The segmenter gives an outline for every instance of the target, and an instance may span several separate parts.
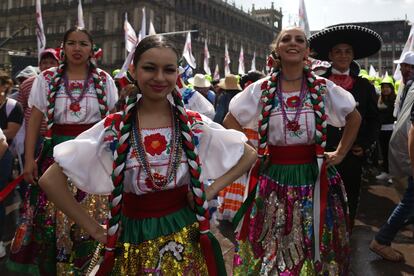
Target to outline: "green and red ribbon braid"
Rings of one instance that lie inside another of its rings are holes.
[[[270,115],[274,104],[274,99],[276,94],[277,84],[277,72],[273,70],[272,71],[268,79],[261,84],[262,93],[261,98],[262,110],[259,116],[258,127],[258,139],[259,143],[258,148],[258,159],[252,169],[248,187],[248,196],[240,209],[236,214],[233,220],[234,225],[238,226],[238,239],[242,240],[246,240],[249,232],[250,215],[243,215],[246,214],[250,214],[252,208],[252,204],[255,198],[259,181],[265,165],[267,148],[268,148],[268,136]],[[240,220],[242,222],[239,226]]]
[[[189,118],[184,105],[181,95],[178,91],[174,90],[172,93],[174,100],[176,112],[178,116],[183,145],[190,171],[190,186],[194,199],[195,212],[199,225],[200,236],[199,241],[207,265],[209,276],[222,275],[226,275],[226,272],[220,246],[217,240],[210,231],[210,218],[207,199],[203,184],[200,180],[201,170],[201,166],[196,146],[195,145],[195,138],[189,122]]]
[[[105,250],[104,259],[96,275],[109,275],[113,268],[115,259],[115,249],[119,235],[122,203],[124,188],[124,178],[127,155],[131,146],[129,140],[133,122],[133,113],[132,111],[136,104],[137,99],[135,95],[134,97],[128,97],[125,107],[123,111],[119,125],[119,129],[116,129],[117,123],[114,119],[105,131],[113,135],[113,133],[117,133],[117,137],[115,137],[116,144],[114,153],[113,170],[111,177],[114,185],[114,189],[109,197],[109,203],[110,209],[109,218],[107,224],[107,242],[105,246]]]
[[[58,67],[50,82],[48,91],[47,96],[47,108],[46,112],[47,126],[47,130],[45,136],[44,144],[40,155],[38,159],[38,163],[41,163],[46,157],[48,153],[53,146],[52,139],[52,128],[54,124],[54,117],[55,107],[56,93],[59,91],[65,67],[65,63],[60,62]],[[39,166],[39,170],[40,168],[42,166]]]
[[[91,73],[93,80],[96,93],[99,105],[99,109],[101,114],[102,119],[109,114],[106,92],[103,86],[103,82],[98,72],[98,70],[94,63],[91,62],[90,65],[91,69]]]

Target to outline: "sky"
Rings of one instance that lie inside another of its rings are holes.
[[[414,0],[305,0],[305,4],[310,30],[318,30],[331,25],[342,23],[397,20],[402,20],[407,19],[414,23]],[[265,8],[270,8],[273,1],[276,9],[282,8],[283,18],[283,26],[287,26],[294,25],[298,18],[299,0],[228,0],[229,4],[235,2],[237,8],[243,5],[243,10],[251,9],[254,2],[256,9]]]

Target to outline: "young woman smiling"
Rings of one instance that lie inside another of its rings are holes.
[[[178,76],[178,51],[166,37],[155,35],[143,39],[136,48],[132,70],[140,96],[128,99],[124,110],[108,117],[73,140],[58,145],[55,149],[55,164],[40,178],[40,184],[52,201],[97,240],[105,245],[105,255],[97,274],[132,275],[156,274],[171,275],[222,275],[226,273],[219,245],[209,230],[208,200],[213,198],[220,190],[249,169],[256,159],[256,151],[244,143],[247,139],[242,133],[232,130],[227,130],[198,113],[185,109],[179,92],[175,90],[175,83]],[[97,194],[110,194],[111,215],[106,230],[76,203],[65,184],[66,177],[71,178],[74,184],[82,190]],[[204,190],[203,181],[215,178],[214,183]]]

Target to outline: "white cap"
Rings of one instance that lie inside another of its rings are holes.
[[[211,86],[211,83],[207,80],[203,74],[197,74],[194,76],[195,77],[188,80],[189,83],[193,84],[194,87],[205,88],[207,88]]]
[[[414,53],[413,51],[409,51],[405,53],[404,54],[399,60],[395,60],[394,63],[399,64],[403,63],[407,64],[414,65]]]

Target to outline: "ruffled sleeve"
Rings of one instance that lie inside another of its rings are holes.
[[[356,103],[354,98],[351,93],[329,80],[326,80],[327,92],[325,96],[326,109],[326,113],[328,116],[327,123],[336,127],[343,127],[346,122],[346,116],[355,109]]]
[[[268,78],[264,78],[248,86],[248,87],[244,90],[233,97],[229,105],[229,111],[236,119],[243,128],[249,125],[252,121],[257,119],[260,114],[262,106],[260,102],[262,91],[261,87]]]
[[[114,187],[110,176],[112,172],[113,154],[111,148],[111,143],[114,137],[106,131],[104,125],[104,119],[91,128],[81,134],[73,140],[66,141],[54,147],[54,156],[55,162],[59,164],[63,171],[71,180],[75,186],[88,193],[95,194],[108,194],[112,191]]]
[[[28,101],[28,105],[30,108],[35,107],[44,113],[46,112],[47,108],[47,99],[48,83],[45,78],[43,74],[44,73],[40,73],[36,78],[33,83],[29,97]]]
[[[244,144],[247,140],[246,136],[241,132],[234,130],[226,129],[205,116],[201,116],[202,122],[195,123],[193,126],[193,131],[196,137],[196,142],[200,159],[202,166],[201,180],[205,181],[209,179],[217,179],[233,167],[240,159],[244,152]]]

